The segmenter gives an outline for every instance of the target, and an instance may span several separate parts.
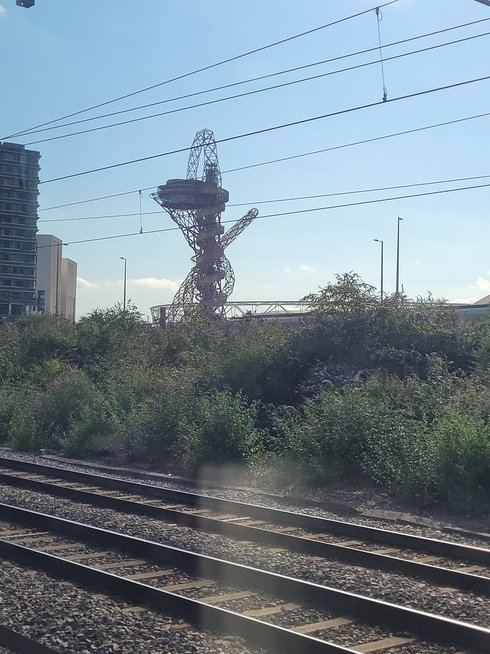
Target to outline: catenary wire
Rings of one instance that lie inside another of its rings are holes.
[[[349,143],[336,146],[331,146],[313,151],[308,152],[256,163],[222,171],[222,174],[228,174],[244,170],[282,162],[323,153],[379,141],[400,136],[419,132],[441,127],[455,124],[490,116],[490,112],[483,113],[430,125],[392,133],[372,138],[354,141]]]
[[[227,174],[251,168],[253,168],[280,162],[309,156],[333,150],[341,149],[367,143],[374,142],[399,136],[437,128],[490,116],[490,112],[478,114],[461,118],[420,127],[361,140],[317,150],[272,160],[261,162],[223,171],[222,174]],[[38,212],[48,211],[109,199],[120,197],[143,191],[153,190],[159,185],[155,185],[139,189],[135,189],[114,194],[96,197],[44,208],[38,209]]]
[[[438,195],[457,192],[481,189],[490,187],[490,183],[475,185],[450,189],[445,189],[434,191],[428,191],[420,193],[403,195],[385,198],[379,198],[354,202],[338,204],[306,209],[301,209],[284,212],[280,212],[262,215],[259,215],[255,220],[277,217],[289,216],[337,209],[375,204],[400,200],[407,199]],[[112,235],[87,239],[71,240],[63,244],[68,246],[78,244],[110,240],[121,238],[159,233],[174,231],[180,231],[180,227],[170,227],[142,232],[133,232],[124,234]],[[232,223],[236,223],[236,220],[231,219],[222,221],[222,224]]]
[[[299,125],[311,123],[316,121],[383,105],[387,105],[404,100],[422,96],[451,89],[457,88],[484,81],[490,80],[490,75],[481,77],[462,81],[446,85],[391,98],[386,101],[378,101],[341,110],[277,125],[216,140],[216,144],[229,142],[263,134]],[[39,184],[45,184],[79,177],[138,163],[190,151],[191,146],[121,162],[49,179],[40,181]]]
[[[334,197],[359,194],[426,186],[478,180],[490,178],[490,175],[479,175],[473,176],[428,181],[415,183],[377,187],[338,192],[299,196],[257,201],[250,201],[231,204],[227,204],[227,208],[236,207],[297,201],[330,197]],[[147,212],[137,212],[103,215],[89,216],[70,218],[46,219],[39,220],[38,223],[57,222],[74,222],[90,220],[119,218],[122,217],[133,217],[141,215],[162,215],[162,211],[149,211]]]
[[[245,52],[193,70],[163,81],[143,88],[91,106],[86,108],[60,117],[10,135],[4,138],[11,138],[20,136],[32,130],[99,108],[162,86],[172,82],[184,79],[197,74],[220,66],[246,57],[294,40],[353,19],[369,13],[375,10],[377,6],[373,6],[368,9],[344,17],[331,22],[302,32]],[[379,6],[381,8],[397,3],[400,0],[390,0]]]
[[[44,211],[53,210],[92,202],[97,201],[119,197],[132,194],[140,191],[146,191],[151,190],[155,188],[155,186],[152,186],[143,188],[131,190],[109,195],[104,196],[100,196],[96,198],[92,198],[59,205],[43,208],[38,209],[38,213]]]
[[[64,128],[70,126],[89,122],[136,111],[205,94],[238,86],[282,75],[349,58],[363,54],[367,54],[378,50],[379,46],[373,47],[315,62],[243,80],[199,91],[138,106],[65,123],[44,128],[26,131],[22,134],[28,136],[35,134]],[[400,45],[424,38],[463,28],[484,22],[489,21],[489,17],[449,27],[396,41],[387,44],[383,46],[384,49]]]
[[[474,35],[408,52],[395,55],[383,59],[379,59],[315,75],[281,83],[276,85],[252,90],[221,98],[214,99],[199,103],[135,118],[100,126],[27,142],[25,146],[30,146],[43,143],[66,139],[71,137],[118,127],[177,113],[193,109],[250,96],[273,90],[284,88],[298,84],[360,69],[378,64],[382,61],[387,62],[457,44],[488,36],[490,32]],[[387,102],[387,97],[383,96],[383,102]]]

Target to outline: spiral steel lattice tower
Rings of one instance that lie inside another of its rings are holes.
[[[233,289],[235,280],[233,269],[223,252],[236,238],[258,215],[257,209],[251,209],[225,233],[221,221],[221,215],[229,198],[228,192],[221,187],[221,176],[218,161],[216,144],[212,130],[204,129],[196,134],[189,157],[186,179],[169,179],[165,185],[159,186],[156,192],[151,195],[179,227],[194,253],[192,259],[194,265],[177,292],[168,313],[167,318],[168,322],[176,322],[190,316],[198,305],[205,316],[212,319],[223,317],[225,304]],[[203,166],[200,180],[198,174],[201,157]]]

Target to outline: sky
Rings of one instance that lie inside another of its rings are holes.
[[[378,47],[377,3],[366,0],[308,0],[302,3],[285,0],[234,2],[224,0],[168,2],[164,0],[37,0],[33,9],[17,7],[14,0],[0,0],[0,138],[40,151],[39,231],[64,240],[63,255],[78,262],[77,315],[122,302],[124,262],[119,257],[127,258],[128,296],[145,315],[151,306],[168,303],[191,267],[191,251],[179,230],[145,233],[175,226],[145,189],[141,194],[141,222],[139,189],[155,188],[170,178],[186,177],[187,151],[66,179],[55,178],[189,147],[198,129],[210,128],[218,140],[319,116],[327,117],[218,144],[220,166],[230,201],[221,219],[235,221],[256,205],[260,215],[226,251],[236,276],[233,300],[297,300],[335,280],[335,276],[353,270],[374,287],[380,287],[380,240],[384,241],[385,292],[395,291],[396,231],[400,215],[400,281],[409,297],[431,295],[453,301],[472,302],[490,293],[490,240],[488,217],[490,187],[363,204],[356,203],[490,183],[489,116],[347,147],[338,146],[490,112],[490,79],[405,99],[397,98],[490,75],[490,20],[390,47],[395,42],[490,17],[490,7],[473,0],[401,0],[381,9],[379,25],[388,102],[383,103],[383,82],[378,50],[215,91],[210,89]],[[39,125],[154,85],[152,89],[56,123],[52,126],[153,103],[153,107],[34,134],[11,136]],[[45,142],[49,138],[170,110],[166,115]],[[316,79],[193,108],[189,106],[318,75]],[[394,59],[390,57],[481,34],[485,36]],[[468,177],[479,179],[389,190],[385,188]],[[309,30],[305,35],[243,57],[237,56]],[[126,195],[59,208],[53,207],[121,193]],[[320,150],[324,152],[259,166],[254,165]],[[191,75],[186,74],[233,57],[231,62]],[[326,27],[321,27],[365,10],[366,14]],[[123,234],[132,236],[80,243],[75,242]],[[203,91],[211,92],[184,99],[173,98]],[[375,64],[334,72],[370,62]]]

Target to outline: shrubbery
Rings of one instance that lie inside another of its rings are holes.
[[[236,325],[209,324],[201,318],[165,331],[151,327],[131,305],[125,313],[119,307],[94,312],[75,325],[54,316],[25,317],[14,324],[0,324],[0,441],[25,450],[47,448],[75,455],[102,453],[126,460],[149,460],[198,472],[202,466],[232,463],[290,470],[290,477],[309,485],[344,480],[377,484],[393,493],[425,503],[443,502],[468,508],[473,503],[490,506],[490,318],[472,326],[460,323],[448,305],[429,297],[412,302],[403,297],[387,297],[381,305],[373,289],[349,272],[311,298],[316,306],[300,325],[286,327],[249,318]]]
[[[490,499],[490,431],[489,410],[484,387],[475,381],[463,380],[440,369],[440,362],[431,365],[427,381],[413,377],[403,380],[393,376],[376,375],[364,381],[322,391],[313,399],[307,401],[300,411],[295,411],[277,421],[276,430],[282,433],[285,450],[293,460],[302,462],[311,479],[326,482],[343,478],[370,480],[401,495],[424,502],[438,501],[464,504],[469,498]]]
[[[235,395],[227,391],[220,391],[210,396],[203,396],[198,399],[192,418],[187,427],[187,447],[184,457],[187,462],[195,468],[199,468],[202,464],[211,464],[218,465],[230,462],[236,462],[240,463],[258,458],[262,451],[262,434],[255,426],[257,414],[257,407],[256,403],[247,402],[246,398],[240,394]]]

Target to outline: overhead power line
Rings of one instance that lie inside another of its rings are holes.
[[[230,204],[227,205],[228,208],[235,207],[277,203],[298,201],[330,197],[334,197],[401,189],[452,183],[490,178],[490,174],[474,176],[454,178],[413,183],[407,184],[359,189],[337,192],[272,199],[268,200],[250,200],[245,202]],[[90,220],[109,219],[124,217],[133,217],[141,215],[162,215],[162,211],[150,211],[148,212],[136,212],[104,215],[100,215],[71,218],[45,219],[38,221],[38,223],[57,222],[74,222]]]
[[[54,206],[43,208],[38,209],[38,212],[53,210],[92,202],[119,197],[136,193],[140,191],[146,191],[154,189],[156,186],[155,184],[154,186],[131,190],[109,195],[72,202]]]
[[[28,132],[75,116],[134,96],[165,85],[212,69],[257,53],[320,31],[326,29],[369,13],[375,10],[376,5],[368,9],[341,18],[336,20],[276,41],[245,52],[193,70],[143,88],[88,107],[40,124],[22,131],[3,138],[3,139],[21,136]],[[378,6],[380,9],[396,3],[400,0],[391,0]]]
[[[298,154],[272,160],[250,164],[240,167],[223,171],[223,175],[243,170],[285,161],[314,155],[334,150],[346,148],[396,137],[460,123],[490,116],[490,112],[485,113],[478,114],[448,121],[428,125],[420,127],[370,138],[308,152]],[[39,209],[38,212],[54,210],[109,199],[130,195],[142,191],[154,190],[159,184],[140,189],[136,189],[98,197],[85,199],[73,202]]]
[[[452,120],[410,129],[370,138],[355,141],[348,143],[307,152],[274,159],[238,167],[222,171],[222,174],[228,174],[258,167],[265,166],[314,155],[366,144],[415,133],[446,126],[457,124],[490,116],[490,112],[483,113]]]
[[[150,215],[157,214],[161,215],[163,213],[161,211],[157,211],[141,212],[137,212],[123,213],[117,214],[101,215],[80,217],[70,218],[46,219],[42,219],[37,221],[38,223],[67,222],[74,222],[90,220],[105,219],[109,219],[125,217],[145,216]]]
[[[267,133],[303,124],[307,124],[317,121],[382,105],[386,106],[407,99],[424,96],[429,94],[465,86],[476,83],[489,80],[490,75],[462,81],[446,85],[391,98],[386,101],[378,101],[308,118],[298,120],[253,131],[216,140],[216,143],[224,143]],[[104,166],[41,181],[40,184],[45,184],[83,176],[138,163],[189,151],[191,147],[185,147],[161,153],[138,158]]]
[[[81,124],[132,112],[193,97],[231,88],[274,77],[306,69],[373,52],[378,50],[379,46],[369,48],[306,64],[264,75],[258,76],[219,86],[162,100],[112,112],[57,125],[27,131],[22,134],[28,136],[35,134],[61,129],[74,125]],[[453,26],[407,38],[389,43],[383,46],[384,49],[400,45],[417,40],[433,36],[489,21],[490,18],[479,19],[479,20]]]
[[[58,140],[126,125],[163,116],[182,112],[187,110],[215,104],[257,94],[327,77],[359,69],[378,64],[383,60],[378,59],[373,61],[363,63],[341,69],[282,83],[268,87],[253,90],[221,98],[206,101],[201,103],[173,109],[145,116],[78,131],[33,141],[26,143],[27,146]],[[457,44],[490,35],[490,31],[482,34],[475,35],[452,41],[388,57],[383,59],[384,62],[392,61],[409,56],[426,52],[451,45]],[[383,101],[386,102],[387,97],[383,96]]]
[[[457,192],[481,189],[490,187],[490,183],[475,185],[450,189],[423,192],[415,194],[402,195],[385,198],[379,198],[368,200],[319,207],[267,214],[258,216],[256,220],[277,217],[282,217],[303,214],[310,214],[315,212],[374,204],[406,199],[425,197]],[[142,232],[135,232],[123,234],[111,235],[103,237],[96,237],[87,239],[75,240],[63,243],[65,245],[71,245],[101,241],[112,240],[122,238],[174,231],[179,231],[179,227],[170,227]],[[235,220],[226,220],[221,223],[235,223]]]

